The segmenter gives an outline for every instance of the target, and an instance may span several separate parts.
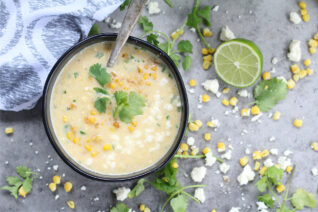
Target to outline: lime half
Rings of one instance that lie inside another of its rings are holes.
[[[252,85],[256,82],[260,75],[262,71],[263,59],[262,54],[258,47],[252,42],[248,40],[242,39],[235,39],[222,43],[217,49],[214,55],[214,67],[218,76],[226,83],[232,86],[240,88],[248,87]]]

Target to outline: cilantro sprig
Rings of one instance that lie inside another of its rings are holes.
[[[34,172],[29,168],[25,166],[17,166],[16,168],[16,172],[19,176],[20,177],[14,176],[8,176],[6,179],[8,185],[1,187],[0,190],[5,190],[9,191],[11,195],[15,197],[16,199],[18,198],[18,194],[23,197],[31,191],[33,186],[33,180],[37,177],[37,173]]]
[[[126,204],[122,203],[118,203],[113,207],[111,208],[110,212],[129,212],[130,209]]]
[[[315,208],[316,204],[315,195],[308,192],[302,188],[296,189],[296,190],[291,197],[288,197],[289,192],[292,180],[296,166],[294,166],[290,176],[287,183],[287,187],[285,192],[280,199],[278,194],[274,191],[276,186],[284,184],[281,181],[283,177],[283,170],[274,166],[268,168],[264,173],[264,176],[255,184],[258,190],[263,193],[268,191],[269,192],[262,195],[258,196],[258,201],[264,202],[265,205],[272,209],[276,208],[276,212],[293,212],[297,210],[301,210],[305,207]],[[289,200],[294,208],[290,209],[286,204]]]

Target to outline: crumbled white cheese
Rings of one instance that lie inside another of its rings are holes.
[[[54,171],[58,171],[59,166],[58,165],[54,165],[52,166]]]
[[[246,98],[250,98],[251,94],[245,89],[242,89],[238,90],[237,94],[241,97]]]
[[[113,29],[117,29],[121,28],[122,24],[121,22],[117,22],[114,18],[113,20],[109,25],[109,27]]]
[[[240,207],[233,207],[228,211],[231,212],[240,212]]]
[[[108,17],[104,19],[105,24],[106,23],[110,23],[111,19],[112,18]]]
[[[211,121],[213,125],[212,125],[208,127],[217,128],[220,126],[220,121],[217,119],[213,119],[213,117]]]
[[[278,155],[278,149],[270,149],[270,153],[273,155]]]
[[[286,156],[290,156],[289,155],[293,154],[293,152],[289,150],[285,150],[283,154]]]
[[[195,141],[196,140],[192,137],[188,137],[187,142],[187,144],[191,146],[194,145]]]
[[[318,176],[318,169],[314,167],[314,168],[311,169],[312,175],[314,176]]]
[[[264,161],[264,166],[269,167],[273,166],[274,164],[272,161],[272,159],[268,158]]]
[[[212,10],[212,11],[217,12],[218,12],[219,8],[219,5],[215,5]]]
[[[195,33],[196,31],[197,30],[193,27],[191,27],[190,30],[191,31]]]
[[[58,200],[60,196],[58,194],[56,195],[55,196],[55,200]]]
[[[219,85],[219,83],[217,79],[214,79],[210,80],[206,80],[206,81],[202,83],[202,85],[204,89],[213,93],[216,94],[218,93]]]
[[[300,62],[301,58],[301,52],[300,41],[298,40],[295,40],[291,41],[291,42],[289,46],[289,54],[288,52],[287,56],[290,61],[296,62]]]
[[[284,170],[285,170],[287,166],[291,166],[292,164],[290,159],[285,156],[280,156],[278,159],[278,163],[280,164],[280,168]]]
[[[250,153],[251,155],[251,150],[248,148],[245,149],[245,154],[249,155]]]
[[[253,181],[255,176],[255,173],[251,168],[249,164],[247,164],[244,168],[240,175],[237,178],[237,180],[241,186],[243,185],[247,185],[249,181]]]
[[[125,187],[122,187],[118,188],[114,190],[113,189],[113,193],[116,195],[116,199],[119,201],[123,201],[127,198],[128,194],[130,191],[130,189]]]
[[[221,155],[221,158],[229,160],[232,158],[232,152],[233,151],[229,150],[227,152]]]
[[[251,122],[254,122],[258,120],[261,121],[259,120],[262,116],[263,114],[261,111],[259,114],[254,116],[251,118]]]
[[[210,166],[214,165],[215,161],[216,163],[216,158],[213,156],[211,152],[210,152],[206,154],[205,157],[205,164],[206,166]]]
[[[273,136],[271,136],[269,139],[270,142],[273,142],[277,139]]]
[[[226,41],[230,40],[235,39],[235,35],[234,34],[230,29],[228,26],[226,26],[222,28],[220,35],[220,40],[222,41]]]
[[[81,186],[80,190],[82,191],[86,191],[87,187],[86,189],[86,186],[82,185],[84,186]]]
[[[277,57],[273,57],[271,61],[272,63],[272,64],[276,65],[278,62],[278,58]]]
[[[300,24],[298,23],[302,22],[302,20],[300,16],[297,12],[291,12],[289,16],[289,20],[294,24]]]
[[[195,89],[191,88],[189,88],[188,91],[190,94],[194,94],[195,93]]]
[[[201,203],[204,203],[206,199],[205,196],[205,194],[203,188],[198,188],[194,190],[196,191],[195,192],[194,197],[198,199]]]
[[[202,181],[204,178],[206,174],[206,168],[203,166],[199,167],[192,168],[194,169],[191,172],[191,177],[194,182],[202,182]]]
[[[268,210],[268,208],[265,204],[264,202],[256,202],[258,209],[257,207],[258,212],[268,212],[267,208]]]
[[[219,169],[222,173],[226,174],[230,168],[230,165],[226,164],[227,163],[223,163],[219,165]]]
[[[159,7],[159,6],[158,2],[154,1],[152,1],[148,3],[147,8],[150,15],[159,14],[161,11]]]
[[[285,77],[284,76],[280,76],[276,78],[280,80],[281,80],[287,84],[287,81]]]

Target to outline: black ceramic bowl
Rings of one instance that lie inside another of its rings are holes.
[[[132,173],[121,175],[108,175],[99,173],[89,169],[76,162],[63,148],[54,132],[50,115],[50,104],[53,87],[58,76],[64,66],[72,57],[85,48],[91,45],[102,42],[109,41],[107,42],[115,41],[117,34],[99,34],[85,39],[73,46],[62,55],[53,67],[49,74],[45,84],[43,95],[43,122],[49,139],[54,148],[63,160],[67,164],[77,172],[85,176],[96,180],[109,181],[121,181],[139,178],[154,172],[161,168],[173,157],[179,146],[187,126],[188,108],[188,101],[186,91],[180,74],[176,66],[167,54],[157,47],[135,37],[129,37],[127,42],[131,44],[145,49],[155,54],[168,66],[171,73],[174,77],[179,91],[181,103],[181,113],[182,113],[178,132],[175,140],[166,154],[158,161],[145,169]]]

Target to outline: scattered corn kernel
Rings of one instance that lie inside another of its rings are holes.
[[[91,153],[91,157],[94,157],[99,153],[96,151],[92,152]]]
[[[318,152],[318,142],[313,142],[311,145],[311,147],[313,150]]]
[[[202,32],[203,36],[207,37],[211,37],[213,34],[210,30],[209,28],[204,28],[203,30],[203,34]]]
[[[233,106],[236,106],[237,102],[238,104],[238,99],[235,97],[231,97],[233,98],[230,98],[229,104]]]
[[[301,9],[305,9],[306,7],[306,3],[304,1],[300,1],[298,4]]]
[[[286,168],[286,172],[289,173],[291,172],[293,168],[291,167],[293,166],[287,166]]]
[[[206,141],[210,141],[211,139],[211,134],[210,133],[206,133],[204,134],[204,138]]]
[[[209,53],[207,48],[202,48],[201,51],[202,55],[207,55]]]
[[[209,147],[205,147],[202,151],[203,154],[205,155],[210,152],[211,152],[211,149]]]
[[[219,142],[218,144],[217,142],[217,146],[218,152],[222,152],[225,151],[226,147],[224,143],[223,142]]]
[[[260,169],[259,173],[262,177],[263,176],[265,172],[267,169],[267,168],[268,167],[264,166]]]
[[[299,81],[300,77],[300,74],[295,74],[293,75],[293,79],[295,82]]]
[[[254,106],[252,106],[251,109],[251,113],[254,115],[258,115],[260,112],[260,108],[256,105]]]
[[[201,100],[202,98],[202,102],[209,102],[210,100],[210,96],[206,94],[204,94],[203,96],[202,94]]]
[[[189,81],[189,85],[192,87],[196,86],[196,80],[192,79]]]
[[[111,82],[109,85],[110,88],[114,89],[116,87],[115,83]]]
[[[189,149],[189,147],[187,143],[181,143],[180,148],[182,151],[188,151]]]
[[[212,209],[211,212],[216,212],[216,210],[214,209]]]
[[[300,9],[300,13],[302,16],[308,14],[307,9]]]
[[[294,88],[295,86],[295,81],[293,79],[289,79],[287,82],[287,86],[289,90],[290,88],[290,90]]]
[[[198,131],[199,129],[199,127],[195,124],[192,122],[191,121],[188,125],[189,130],[192,131]]]
[[[195,120],[193,123],[197,125],[199,128],[202,127],[202,122],[199,120]]]
[[[256,161],[254,165],[254,171],[258,171],[260,167],[261,163],[260,165],[260,162]]]
[[[262,151],[261,154],[262,158],[264,158],[268,156],[269,155],[269,151],[266,149]]]
[[[191,156],[192,154],[193,156],[198,154],[199,153],[199,149],[197,148],[192,148],[191,152]]]
[[[223,99],[222,102],[223,105],[228,106],[229,105],[229,101],[225,99]]]
[[[282,193],[285,189],[285,186],[281,184],[280,184],[276,186],[276,189],[278,193]]]
[[[67,131],[66,137],[70,140],[72,140],[74,136],[73,132],[69,131],[68,133]]]
[[[310,46],[309,51],[311,54],[315,54],[317,50],[315,49],[317,48],[311,47]]]
[[[313,74],[314,73],[313,69],[306,69],[307,75],[309,75],[309,76]]]
[[[206,125],[213,128],[217,126],[211,121],[209,121],[209,123],[208,121]]]
[[[28,194],[27,193],[24,188],[25,187],[21,186],[18,191],[20,196],[24,197]]]
[[[296,64],[294,64],[290,66],[290,69],[293,74],[299,73],[300,71],[300,69],[298,65]]]
[[[253,156],[252,154],[253,160],[258,160],[262,159],[262,153],[260,151],[257,151],[253,152]]]
[[[103,144],[103,149],[104,151],[108,151],[112,149],[112,145],[110,144],[105,144],[104,146]]]
[[[243,156],[240,160],[240,164],[242,167],[246,166],[248,162],[248,158],[244,156],[244,158]]]
[[[49,188],[52,192],[56,191],[56,184],[54,183],[50,183],[48,186]]]
[[[150,208],[146,207],[144,211],[145,212],[151,212]]]
[[[275,120],[275,121],[280,119],[281,113],[279,111],[275,111],[274,115],[273,116],[273,120]]]
[[[230,88],[227,87],[223,89],[222,92],[224,94],[226,94],[230,92]]]
[[[310,19],[310,18],[309,14],[304,14],[306,15],[302,15],[303,20],[304,22],[308,22]]]
[[[93,150],[92,149],[92,146],[89,144],[84,145],[84,147],[89,151]]]
[[[306,59],[305,61],[304,59],[304,64],[305,66],[309,66],[311,64],[311,60],[310,59]]]
[[[139,206],[139,210],[142,211],[144,211],[146,207],[144,204],[140,204]]]
[[[60,176],[56,175],[55,176],[54,175],[52,179],[55,184],[60,184],[61,182],[61,180]]]
[[[65,115],[63,115],[62,119],[64,123],[67,123],[68,121],[68,117]]]
[[[5,129],[5,134],[8,134],[6,135],[11,134],[14,132],[14,131],[12,127],[8,127],[6,128]]]
[[[315,48],[318,47],[318,41],[317,41],[314,39],[310,39],[308,42],[308,46],[311,47]]]
[[[264,72],[262,75],[263,80],[268,80],[272,77],[271,76],[270,72]]]
[[[250,116],[250,109],[246,108],[242,108],[244,109],[241,109],[241,115],[242,117],[246,117]]]
[[[77,144],[79,142],[80,138],[78,137],[74,137],[76,138],[72,138],[74,139],[72,140],[74,144]]]
[[[172,39],[174,39],[178,38],[179,35],[178,34],[175,30],[172,34],[171,32],[171,35],[170,35]]]
[[[173,167],[171,168],[175,168],[175,169],[179,167],[179,166],[177,162],[173,162],[171,166]]]
[[[137,121],[133,120],[131,124],[132,124],[132,126],[136,127],[137,125]]]
[[[302,127],[303,123],[303,121],[299,119],[295,119],[293,123],[294,126],[298,128]]]
[[[143,79],[146,80],[150,77],[149,73],[144,73],[143,75]]]
[[[96,118],[91,116],[92,117],[88,117],[88,122],[91,124],[95,124],[96,120]]]
[[[129,124],[128,129],[131,133],[132,132],[134,131],[134,127],[130,125]]]
[[[68,201],[67,200],[67,205],[72,209],[76,208],[75,207],[75,205],[74,201],[70,201],[72,200]]]
[[[206,55],[208,56],[204,56],[203,59],[204,61],[208,61],[211,62],[212,60],[212,55]]]
[[[155,65],[151,67],[152,72],[153,71],[157,71],[158,67]]]
[[[64,188],[66,192],[70,192],[72,188],[72,183],[71,182],[67,182],[64,184]]]
[[[214,48],[209,48],[208,51],[211,55],[212,54],[217,50]]]
[[[210,61],[204,60],[203,63],[203,69],[205,70],[209,69],[210,65],[211,67],[212,62]]]

